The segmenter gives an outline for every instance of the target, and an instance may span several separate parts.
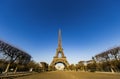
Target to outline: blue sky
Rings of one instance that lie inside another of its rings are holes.
[[[120,46],[120,1],[118,0],[0,0],[0,39],[5,41],[29,53],[33,57],[32,59],[38,62],[44,61],[48,63],[52,61],[54,54],[55,56],[58,40],[58,29],[60,28],[62,31],[62,45],[64,49],[64,52],[67,57],[69,64],[74,63],[74,64],[81,60],[87,60],[91,59],[91,57],[101,52],[116,46]]]

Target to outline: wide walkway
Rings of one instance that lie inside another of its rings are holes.
[[[68,71],[56,71],[52,72],[49,72],[39,73],[27,76],[16,78],[17,79],[120,79],[120,74],[116,74],[102,73],[98,73],[86,72],[82,72]]]

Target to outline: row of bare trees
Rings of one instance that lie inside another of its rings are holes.
[[[110,49],[95,56],[93,58],[94,63],[96,63],[96,69],[100,71],[107,71],[116,72],[120,72],[120,47],[117,47]]]
[[[31,59],[31,56],[27,53],[11,45],[10,45],[7,43],[0,40],[0,70],[1,72],[4,71],[2,72],[7,73],[11,66],[12,67],[13,65],[14,69],[14,72],[16,72],[18,68],[18,66],[23,65],[25,65],[29,63]],[[12,68],[11,70],[13,70]]]
[[[81,61],[76,65],[78,66],[76,66],[78,70],[91,71],[95,71],[110,72],[120,72],[120,47],[117,47],[110,49],[101,53],[96,55],[93,57],[92,56],[92,60],[86,61]]]

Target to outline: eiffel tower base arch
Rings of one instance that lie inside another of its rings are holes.
[[[64,66],[66,70],[69,66],[69,64],[67,60],[66,61],[66,57],[62,58],[55,58],[54,56],[52,63],[51,61],[50,68],[51,66],[53,70],[54,69],[56,64],[61,63],[64,65]]]

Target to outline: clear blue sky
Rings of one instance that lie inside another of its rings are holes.
[[[58,41],[58,29],[61,28],[62,32],[62,43],[64,50],[65,55],[66,55],[69,62],[72,63],[76,63],[81,60],[87,60],[91,59],[91,57],[99,53],[115,46],[119,46],[120,44],[120,0],[0,0],[0,39],[5,41],[27,52],[31,55],[36,62],[45,61],[49,64],[52,60],[54,55],[55,55]]]

